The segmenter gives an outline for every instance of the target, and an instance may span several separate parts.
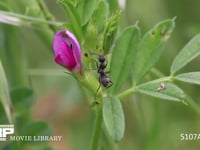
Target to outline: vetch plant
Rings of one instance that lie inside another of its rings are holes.
[[[100,147],[99,140],[108,140],[101,137],[101,133],[107,132],[113,141],[117,143],[123,138],[125,130],[125,119],[124,110],[122,103],[126,98],[135,94],[139,94],[146,95],[160,99],[183,103],[190,106],[196,113],[200,115],[200,107],[190,97],[187,92],[182,89],[176,81],[200,85],[200,71],[196,70],[189,72],[179,73],[179,71],[189,63],[200,55],[200,34],[198,34],[188,42],[173,60],[167,75],[165,75],[154,66],[158,63],[168,39],[170,38],[175,28],[175,18],[163,20],[155,25],[143,35],[141,35],[139,24],[136,20],[136,24],[127,26],[123,29],[118,27],[121,13],[118,6],[115,5],[115,1],[98,0],[57,0],[64,9],[68,19],[65,23],[55,22],[50,13],[46,10],[41,1],[36,1],[38,2],[45,20],[37,19],[30,17],[2,12],[4,15],[19,19],[23,26],[29,25],[39,27],[43,24],[46,24],[53,35],[52,36],[41,34],[45,37],[52,37],[52,46],[55,62],[68,70],[80,86],[85,97],[89,100],[88,104],[95,112],[95,120],[90,147],[91,150],[96,150]],[[22,108],[26,108],[32,105],[33,99],[33,91],[28,88],[19,88],[11,91],[11,99],[18,103],[21,101],[26,106],[19,104],[13,104],[14,109],[22,110]],[[0,63],[0,75],[2,79],[0,91],[0,99],[2,103],[10,121],[12,121],[11,115],[10,106],[7,82],[3,68]],[[37,134],[37,128],[39,132],[48,129],[47,123],[41,122],[35,122],[27,126],[22,133],[28,133]],[[152,80],[152,74],[157,77]],[[17,25],[8,20],[12,25]],[[34,129],[33,133],[30,129]],[[50,17],[51,21],[48,20]]]
[[[175,27],[175,18],[165,20],[157,24],[142,37],[138,23],[128,27],[121,31],[118,30],[118,22],[120,15],[119,10],[109,16],[106,10],[108,9],[106,2],[102,1],[98,3],[94,3],[94,1],[83,1],[88,4],[92,8],[89,12],[87,7],[82,7],[82,3],[73,3],[67,0],[60,0],[60,2],[64,8],[68,17],[70,24],[65,25],[66,30],[62,30],[56,33],[53,43],[57,44],[53,47],[56,58],[56,62],[66,67],[68,70],[73,71],[77,63],[79,67],[83,64],[82,73],[80,76],[74,76],[80,85],[86,88],[90,94],[89,99],[93,101],[93,105],[97,110],[96,121],[94,129],[94,133],[91,144],[91,150],[96,150],[98,147],[98,143],[102,127],[102,119],[109,134],[116,142],[120,141],[123,137],[125,129],[125,122],[122,104],[120,103],[127,97],[136,93],[144,94],[162,99],[180,102],[194,106],[192,101],[183,90],[173,83],[176,80],[199,84],[200,73],[198,72],[175,75],[178,70],[179,70],[200,54],[200,35],[198,35],[187,44],[185,48],[177,55],[172,64],[170,76],[160,76],[159,71],[153,68],[158,61],[163,51],[163,48],[171,35]],[[145,75],[153,69],[158,75],[158,79],[151,81],[146,80]],[[80,54],[79,48],[77,40],[73,43],[76,35],[83,51],[82,55],[83,59],[82,62],[77,61],[75,53]],[[88,68],[92,67],[96,67],[99,78]],[[131,81],[131,85],[128,89],[122,90],[123,85]],[[104,76],[107,80],[112,85],[108,86],[104,86]],[[99,56],[95,62],[92,54]],[[98,60],[103,55],[104,61]],[[97,16],[102,13],[102,17],[98,19]],[[98,7],[104,6],[102,11]],[[199,110],[195,107],[194,108],[199,114]],[[107,21],[106,25],[104,25],[106,19]],[[107,65],[109,69],[106,70]],[[84,15],[81,13],[86,12]]]

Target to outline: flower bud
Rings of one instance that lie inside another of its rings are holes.
[[[61,65],[69,70],[73,72],[81,72],[82,70],[82,66],[81,61],[82,63],[81,53],[81,49],[78,41],[76,38],[70,31],[66,30],[59,30],[55,35],[53,41],[53,50],[55,57],[55,62],[60,65]]]

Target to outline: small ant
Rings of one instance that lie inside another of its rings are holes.
[[[113,83],[112,82],[107,74],[109,73],[109,71],[107,72],[104,71],[107,66],[107,65],[104,55],[99,55],[99,56],[98,60],[100,64],[98,66],[98,62],[97,64],[97,68],[98,70],[97,71],[99,75],[99,82],[100,84],[97,90],[96,95],[98,91],[101,85],[101,83],[104,87],[109,88],[111,86],[112,86]]]
[[[98,63],[95,59],[96,62],[97,72],[99,75],[99,82],[100,84],[98,88],[97,89],[96,93],[95,94],[95,98],[102,84],[104,88],[105,87],[107,88],[111,87],[113,84],[113,83],[109,77],[108,75],[109,71],[105,72],[105,69],[107,66],[106,60],[104,55],[100,55],[93,53],[91,54],[98,55]],[[88,55],[89,54],[85,53],[85,57],[88,57]]]

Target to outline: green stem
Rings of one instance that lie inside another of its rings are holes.
[[[48,20],[54,21],[54,18],[49,11],[45,3],[43,2],[45,1],[38,0],[36,1],[43,14],[45,19]],[[55,31],[57,30],[54,25],[50,24],[49,23],[49,27],[53,32],[57,32]]]
[[[161,78],[165,76],[161,71],[156,68],[152,68],[151,71],[152,73],[156,75],[156,76]]]
[[[191,98],[188,96],[187,96],[185,100],[188,105],[199,115],[200,115],[200,108],[198,104]]]
[[[26,71],[24,64],[24,59],[23,54],[21,50],[19,39],[19,33],[16,29],[16,28],[10,26],[2,25],[2,31],[5,41],[2,48],[3,49],[0,53],[2,61],[3,66],[6,73],[7,78],[9,82],[9,87],[12,88],[20,86],[26,86],[28,82],[28,78],[27,78],[25,73]],[[18,48],[16,51],[16,47]]]
[[[74,74],[75,75],[74,77],[78,80],[79,80],[81,84],[85,86],[89,91],[95,95],[95,93],[98,91],[96,91],[99,85],[99,84],[98,80],[94,77],[92,73],[88,72],[85,71],[82,75],[83,76],[78,76]],[[98,100],[101,96],[102,92],[100,91],[99,91],[96,98],[98,98]]]
[[[117,97],[122,100],[123,99],[132,94],[136,91],[136,85],[133,85],[132,87],[119,94]],[[161,81],[159,82],[172,81],[173,79],[173,77],[169,76],[161,78],[160,78],[156,80],[151,81],[149,82]],[[142,86],[140,85],[144,85],[142,84],[137,86],[137,87]],[[143,83],[145,84],[147,83]]]
[[[8,84],[6,77],[6,75],[4,71],[3,66],[1,62],[1,59],[0,62],[0,79],[1,77],[0,84],[0,102],[1,102],[3,106],[9,122],[10,124],[13,123],[12,114],[11,115],[12,104],[10,98]]]
[[[128,96],[134,93],[135,91],[135,86],[134,86],[129,89],[119,94],[117,97],[122,100],[123,99]]]
[[[90,150],[97,150],[98,148],[99,139],[101,130],[102,122],[102,108],[97,108],[97,113],[95,125],[93,133],[93,136],[91,144]]]
[[[18,25],[20,25],[31,26],[29,25],[36,24],[46,24],[50,25],[55,26],[57,27],[62,25],[62,22],[52,21],[42,19],[34,17],[24,15],[16,13],[5,11],[0,10],[0,14],[6,17],[7,15],[7,17],[11,17],[16,20],[18,19],[20,22],[18,23],[22,23]]]

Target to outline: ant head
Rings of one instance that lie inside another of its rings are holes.
[[[101,63],[105,62],[105,58],[104,55],[99,55],[99,58],[98,59],[100,63]]]

